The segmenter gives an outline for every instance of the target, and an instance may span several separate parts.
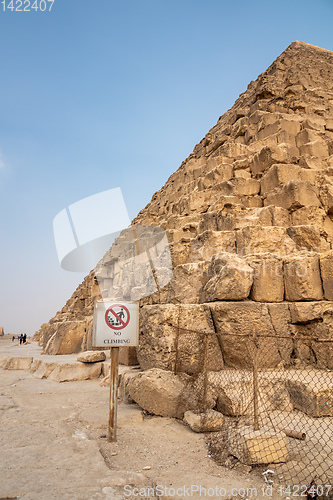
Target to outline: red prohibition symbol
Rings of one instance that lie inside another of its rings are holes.
[[[113,330],[121,330],[125,328],[129,323],[130,319],[130,315],[129,311],[127,307],[121,304],[114,304],[106,310],[105,317],[105,321],[107,325]]]

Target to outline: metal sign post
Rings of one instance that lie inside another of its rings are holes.
[[[94,308],[93,331],[93,336],[92,347],[99,347],[110,348],[111,359],[110,382],[110,404],[108,434],[109,442],[115,442],[117,435],[117,406],[118,384],[118,372],[119,350],[119,346],[136,346],[138,343],[138,320],[139,316],[138,305],[121,301],[121,303],[101,301],[96,301]]]
[[[118,384],[118,367],[119,351],[119,347],[111,347],[110,351],[111,357],[110,383],[110,403],[109,416],[108,439],[109,442],[115,442],[117,437],[117,406]]]

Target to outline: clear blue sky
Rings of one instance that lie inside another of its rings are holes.
[[[1,241],[0,324],[7,332],[32,334],[61,308],[83,278],[84,274],[66,272],[59,266],[53,236],[52,221],[56,214],[68,205],[86,197],[114,187],[121,187],[131,219],[145,206],[223,113],[232,106],[239,94],[295,39],[333,50],[333,0],[226,1],[220,0],[55,0],[51,12],[4,12],[0,2],[0,165]]]

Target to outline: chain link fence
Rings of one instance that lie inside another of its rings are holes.
[[[296,337],[273,335],[262,335],[254,330],[247,335],[208,333],[181,328],[179,324],[173,326],[176,332],[174,373],[179,374],[183,372],[182,367],[184,357],[195,354],[198,361],[187,380],[190,387],[185,396],[188,400],[190,394],[197,401],[190,406],[196,406],[198,414],[213,409],[224,415],[223,431],[210,434],[208,438],[210,454],[219,463],[229,467],[239,463],[275,471],[273,479],[280,484],[291,485],[295,489],[288,492],[292,496],[302,496],[301,488],[314,480],[318,486],[318,494],[331,496],[333,487],[333,370],[318,366],[315,353],[326,349],[332,345],[333,340],[325,338]],[[225,339],[233,337],[234,346],[242,355],[238,366],[225,366],[217,371],[211,370],[210,346],[217,341],[223,353]],[[272,368],[270,361],[272,354],[272,343],[278,344],[280,350],[287,349],[291,351],[290,364],[282,362]],[[296,353],[305,351],[309,354],[307,363],[301,363]]]

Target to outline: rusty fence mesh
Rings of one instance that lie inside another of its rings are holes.
[[[254,331],[246,335],[208,333],[180,328],[179,324],[174,326],[176,331],[174,372],[179,375],[188,383],[184,393],[185,407],[193,409],[196,413],[204,413],[213,409],[223,414],[223,430],[210,436],[210,454],[220,463],[229,467],[238,462],[253,466],[264,467],[274,471],[274,480],[282,484],[293,485],[292,496],[304,494],[303,488],[313,480],[317,483],[318,494],[332,497],[333,489],[333,370],[317,362],[317,353],[331,355],[328,346],[333,347],[333,339],[320,338],[261,335]],[[226,338],[232,338],[232,347],[238,355],[233,366],[224,365],[222,369],[215,368],[210,355],[212,345],[218,343],[223,353],[223,345]],[[279,352],[288,351],[290,363],[282,362],[272,367],[273,346],[278,345]],[[184,376],[186,361],[192,357],[196,358],[193,371]],[[301,363],[298,355],[301,351],[308,361]],[[328,359],[328,366],[333,361]]]

